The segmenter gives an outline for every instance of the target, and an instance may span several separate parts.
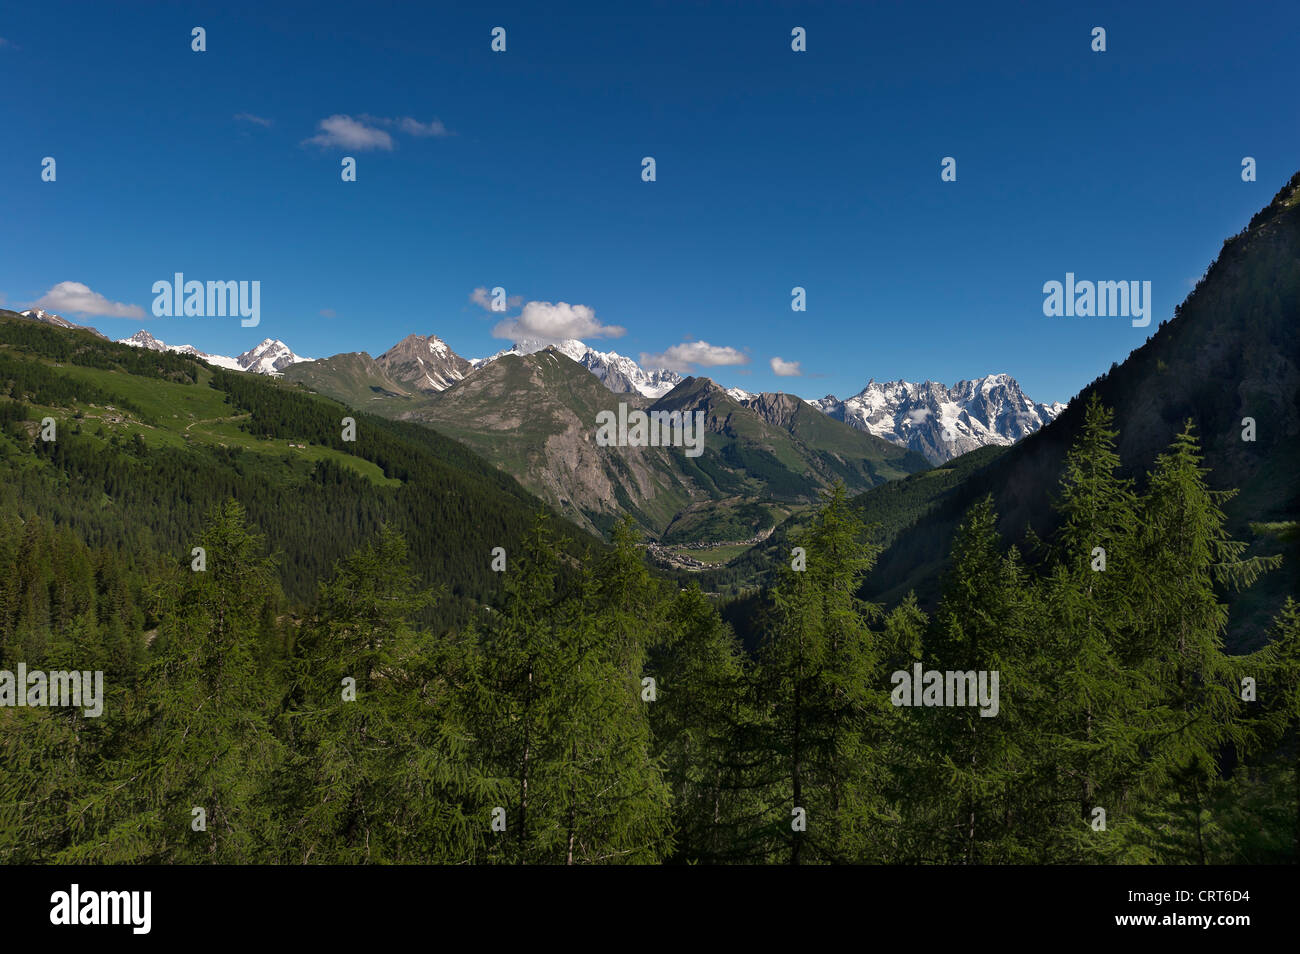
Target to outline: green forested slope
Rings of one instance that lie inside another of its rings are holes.
[[[48,516],[95,546],[119,548],[127,559],[146,552],[185,557],[203,514],[226,497],[239,499],[282,557],[281,582],[290,600],[312,599],[319,576],[385,522],[406,535],[424,581],[447,589],[451,597],[439,610],[451,621],[487,599],[499,588],[489,565],[491,548],[515,546],[540,503],[512,480],[459,444],[425,428],[350,411],[341,405],[264,377],[214,370],[190,358],[112,344],[82,332],[51,328],[11,315],[0,315],[0,468],[0,505],[11,514]],[[56,440],[41,441],[38,422],[48,416],[56,421]],[[356,441],[343,441],[343,417],[356,417]],[[584,535],[566,524],[562,535],[575,544]]]

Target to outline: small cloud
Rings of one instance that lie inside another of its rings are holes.
[[[470,295],[469,300],[485,310],[492,311],[492,295],[486,287],[481,286],[474,289]],[[518,308],[523,302],[523,296],[515,295],[506,297],[506,305],[508,309]]]
[[[318,125],[320,132],[315,136],[303,141],[303,145],[315,145],[325,148],[343,148],[355,150],[380,149],[390,151],[394,148],[392,137],[388,132],[368,125],[364,122],[346,115],[337,114],[320,121]]]
[[[320,310],[319,315],[322,317],[331,319],[337,317],[337,315],[334,309],[327,308]]]
[[[494,337],[514,340],[531,339],[552,343],[568,339],[583,338],[621,337],[627,330],[621,326],[603,325],[597,320],[593,309],[584,305],[572,305],[562,302],[556,303],[531,301],[524,305],[518,318],[504,319],[491,330]]]
[[[410,116],[396,117],[378,117],[363,113],[358,119],[368,125],[389,128],[395,128],[408,135],[422,138],[433,137],[442,138],[454,135],[441,121],[435,118],[428,123],[424,123]]]
[[[770,365],[773,372],[779,376],[801,376],[802,372],[800,367],[800,363],[796,361],[786,361],[779,357],[772,357],[770,360]]]
[[[685,373],[692,372],[694,366],[706,367],[744,365],[748,363],[749,357],[737,349],[725,346],[714,346],[705,341],[689,341],[669,347],[665,352],[659,354],[641,353],[641,362],[643,366],[667,369]]]
[[[319,122],[320,132],[312,138],[305,140],[304,144],[360,150],[377,149],[391,151],[395,146],[392,135],[386,130],[395,129],[407,135],[419,138],[443,138],[455,135],[441,121],[435,118],[426,123],[409,116],[397,117],[380,117],[364,114],[354,118],[348,115],[337,114]]]
[[[428,137],[444,138],[453,135],[442,122],[436,118],[427,123],[422,123],[410,117],[403,117],[397,122],[401,131],[410,135],[423,138]]]
[[[237,113],[233,118],[237,121],[242,121],[258,125],[268,129],[274,124],[272,120],[261,117],[248,113]]]
[[[144,319],[148,316],[142,307],[135,305],[113,302],[93,291],[83,283],[66,281],[55,285],[39,299],[32,303],[31,307],[60,314],[69,314],[86,317],[102,317]]]
[[[910,422],[914,424],[920,424],[927,420],[931,414],[930,408],[917,408],[912,410],[908,411],[906,415]]]

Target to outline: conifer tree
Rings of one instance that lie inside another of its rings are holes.
[[[474,719],[491,774],[510,792],[499,806],[507,813],[504,830],[495,830],[490,842],[490,858],[517,863],[545,860],[537,845],[537,831],[548,826],[547,814],[539,808],[537,769],[552,714],[546,679],[548,662],[554,658],[559,618],[557,586],[558,557],[546,514],[537,514],[522,552],[509,557],[502,608],[485,622],[482,638],[486,687]]]
[[[864,541],[865,529],[849,508],[843,485],[835,485],[800,543],[806,554],[806,570],[784,565],[772,595],[774,629],[762,655],[763,689],[771,715],[771,751],[779,773],[773,780],[774,830],[788,846],[786,859],[792,864],[815,862],[860,862],[878,858],[882,827],[891,817],[881,795],[885,771],[880,750],[889,697],[870,625],[880,610],[856,596],[878,550]]]
[[[929,728],[928,757],[936,786],[947,793],[938,813],[939,830],[934,833],[948,860],[970,864],[1029,860],[1019,823],[1026,817],[1028,748],[1037,730],[1035,720],[1041,708],[1042,684],[1025,624],[1033,609],[1027,594],[1027,574],[1014,548],[1003,556],[990,496],[970,508],[954,539],[952,562],[927,649],[927,668],[947,672],[984,674],[991,693],[993,673],[998,673],[998,710],[988,717],[968,697],[964,706],[922,708],[916,712]]]
[[[886,801],[893,807],[893,833],[886,850],[888,863],[918,863],[932,858],[931,846],[939,792],[933,790],[935,779],[930,754],[934,740],[932,728],[920,710],[894,706],[891,700],[882,740],[882,759],[888,768]],[[881,671],[889,676],[900,671],[911,675],[914,664],[924,658],[924,642],[929,620],[912,592],[885,616],[878,643],[882,664]]]
[[[1184,818],[1184,836],[1194,842],[1191,858],[1203,864],[1209,853],[1203,813],[1219,774],[1219,760],[1227,745],[1246,752],[1254,743],[1241,696],[1239,666],[1222,651],[1228,611],[1218,596],[1217,587],[1247,587],[1264,571],[1278,564],[1280,558],[1243,556],[1248,545],[1230,538],[1221,506],[1236,494],[1207,487],[1198,444],[1190,421],[1165,453],[1158,457],[1142,502],[1141,562],[1141,663],[1151,696],[1144,727],[1142,784],[1160,802],[1176,798],[1175,816]]]
[[[1300,604],[1288,596],[1273,624],[1269,649],[1271,665],[1269,683],[1271,694],[1276,696],[1276,703],[1269,706],[1275,714],[1276,736],[1284,740],[1286,749],[1290,750],[1291,803],[1292,809],[1291,862],[1300,862]]]
[[[1136,642],[1133,577],[1140,574],[1137,499],[1128,480],[1121,477],[1111,413],[1093,393],[1086,406],[1083,426],[1065,461],[1056,509],[1062,520],[1052,548],[1055,561],[1032,591],[1038,609],[1028,618],[1043,665],[1039,669],[1047,702],[1039,726],[1040,784],[1045,788],[1037,827],[1043,858],[1077,859],[1080,847],[1092,843],[1098,808],[1105,812],[1111,826],[1119,821],[1136,767],[1138,747],[1132,720],[1146,692],[1140,672],[1125,667]]]
[[[498,835],[494,856],[514,862],[559,864],[653,862],[670,850],[668,791],[652,755],[648,719],[640,693],[645,648],[629,614],[646,599],[637,588],[646,584],[644,569],[628,534],[620,535],[615,552],[602,562],[599,578],[588,559],[574,592],[557,592],[559,553],[545,517],[541,514],[507,581],[505,607],[490,625],[485,641],[485,666],[491,689],[484,735],[492,740],[494,766],[514,783],[507,830]]]
[[[432,601],[432,593],[417,588],[404,537],[385,525],[374,542],[365,543],[337,565],[332,579],[322,584],[319,612],[303,642],[297,698],[302,708],[290,714],[298,751],[286,774],[307,779],[306,805],[292,828],[301,861],[355,863],[382,862],[456,863],[474,858],[485,839],[490,786],[479,776],[459,697],[461,681],[474,679],[475,663],[469,643],[416,632],[409,620]]]
[[[564,837],[562,863],[654,863],[671,851],[670,793],[652,746],[647,703],[642,697],[645,648],[632,634],[618,632],[619,623],[627,618],[605,596],[620,591],[639,576],[642,568],[628,537],[620,538],[615,558],[601,562],[601,575],[593,576],[585,564],[580,597],[566,604],[566,625],[561,628],[558,646],[562,670],[553,671],[555,700],[562,715],[555,723],[553,758],[547,767]]]
[[[262,857],[266,835],[273,829],[273,812],[266,799],[268,779],[282,753],[268,723],[272,707],[255,666],[257,610],[274,591],[274,566],[264,554],[263,539],[248,528],[243,507],[231,499],[213,511],[195,544],[206,549],[206,571],[194,572],[188,563],[172,577],[166,616],[155,645],[156,656],[144,672],[124,726],[127,737],[114,745],[117,754],[103,783],[76,807],[86,837],[60,856],[65,860],[123,863],[242,863]]]
[[[736,860],[745,824],[762,805],[745,784],[755,767],[745,763],[744,726],[753,722],[744,655],[735,636],[696,584],[680,591],[668,606],[664,640],[651,650],[647,673],[654,681],[655,701],[648,706],[656,753],[665,766],[665,777],[672,794],[675,841],[673,860],[712,863]]]

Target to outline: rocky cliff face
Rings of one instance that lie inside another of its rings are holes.
[[[471,363],[457,354],[441,339],[434,335],[426,336],[410,334],[374,360],[392,380],[404,383],[416,390],[428,393],[441,392],[462,379],[473,370]]]

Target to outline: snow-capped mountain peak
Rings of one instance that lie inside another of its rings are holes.
[[[601,352],[576,339],[566,339],[555,343],[534,339],[522,339],[514,343],[512,347],[489,357],[470,361],[471,366],[476,369],[508,354],[527,355],[552,347],[589,370],[613,393],[638,393],[651,398],[663,397],[684,379],[677,372],[665,369],[643,370],[632,358],[613,352]]]
[[[419,391],[442,392],[471,372],[474,366],[456,353],[441,339],[435,335],[425,336],[411,333],[381,355],[375,360],[393,380],[409,384]]]
[[[168,345],[143,328],[128,338],[119,339],[117,343],[153,351],[183,354],[198,358],[209,364],[226,369],[268,374],[277,374],[290,364],[313,360],[296,355],[282,341],[266,338],[258,345],[235,358],[219,355],[208,354],[188,344],[178,345]]]
[[[291,349],[280,340],[267,338],[253,348],[241,354],[234,359],[244,370],[257,373],[272,374],[280,372],[287,366],[307,360],[293,353]]]
[[[971,380],[959,381],[950,388],[934,380],[921,383],[898,381],[878,383],[872,378],[860,393],[841,401],[833,395],[807,402],[851,426],[918,451],[936,464],[987,444],[1010,445],[1050,422],[1065,408],[1061,403],[1044,404],[1029,399],[1012,376],[999,372]]]
[[[65,329],[80,329],[89,331],[101,338],[107,337],[91,326],[79,325],[66,319],[59,315],[38,308],[25,310],[19,313],[23,317],[46,324]]]
[[[30,309],[21,312],[21,315],[43,323],[54,325],[58,327],[69,328],[75,328],[79,326],[56,314],[50,313],[40,309]]]
[[[142,329],[126,339],[121,339],[118,343],[139,347],[153,351],[164,352],[168,350],[166,345],[146,330]]]

